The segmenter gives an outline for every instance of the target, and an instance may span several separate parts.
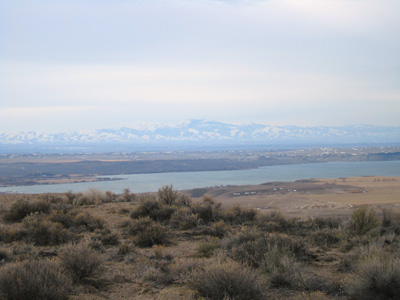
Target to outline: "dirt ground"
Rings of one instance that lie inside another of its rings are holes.
[[[339,217],[351,214],[353,207],[361,205],[368,205],[373,207],[380,211],[385,208],[396,210],[400,210],[400,177],[357,177],[334,179],[324,179],[302,180],[291,182],[275,182],[258,185],[234,186],[209,189],[207,193],[212,196],[218,201],[222,203],[223,207],[228,207],[236,203],[246,206],[253,206],[262,211],[279,210],[285,215],[292,217],[331,216]]]

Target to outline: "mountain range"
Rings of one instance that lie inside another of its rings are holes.
[[[79,147],[125,145],[138,146],[189,145],[201,145],[205,147],[215,145],[266,145],[290,145],[357,144],[400,143],[400,126],[395,127],[367,125],[357,125],[334,127],[325,126],[313,127],[287,126],[272,126],[261,124],[233,124],[204,120],[189,120],[175,125],[155,124],[133,128],[129,127],[124,127],[117,129],[100,129],[88,131],[81,131],[50,133],[43,133],[31,131],[26,131],[15,133],[0,133],[0,145],[11,147],[25,146],[30,147],[41,147],[51,145],[61,147]]]

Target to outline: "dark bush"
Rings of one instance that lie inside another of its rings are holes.
[[[193,213],[197,215],[200,220],[205,223],[213,222],[219,220],[221,213],[221,205],[220,203],[216,203],[212,198],[207,195],[203,197],[203,200],[201,204],[193,204],[191,208]]]
[[[68,300],[71,288],[71,283],[61,270],[58,264],[53,261],[47,260],[34,260],[32,261],[28,261],[9,264],[0,269],[0,298],[7,300]]]
[[[293,238],[283,234],[265,234],[257,229],[247,228],[243,228],[240,232],[230,237],[224,239],[222,242],[223,247],[228,251],[228,255],[233,258],[233,259],[257,268],[265,263],[266,253],[275,247],[281,251],[293,254],[296,259],[308,259],[309,254],[306,245],[302,240]]]
[[[158,193],[158,199],[160,202],[162,204],[170,206],[175,204],[175,203],[178,199],[179,193],[175,190],[174,190],[172,185],[166,185],[159,189],[157,195]]]
[[[200,243],[196,250],[197,250],[197,254],[201,257],[211,257],[214,253],[214,252],[218,247],[218,245],[214,242],[210,241],[206,241]]]
[[[360,262],[356,271],[353,276],[353,277],[348,286],[348,292],[353,299],[372,300],[399,299],[400,291],[400,260],[394,257],[388,258],[376,256],[372,256]]]
[[[368,208],[367,206],[363,206],[354,210],[354,211],[351,216],[350,223],[350,227],[351,231],[358,235],[363,235],[367,233],[369,231],[379,226],[379,220],[377,216],[376,217],[376,213],[372,208]]]
[[[73,227],[74,227],[80,231],[87,231],[92,232],[98,229],[104,229],[105,227],[105,220],[99,217],[90,215],[91,214],[85,213],[81,213],[77,215],[76,215],[73,220]]]
[[[176,210],[172,215],[170,221],[170,225],[171,223],[172,227],[184,230],[190,229],[196,227],[198,223],[198,217],[192,213],[192,212],[189,208],[185,207],[181,207]]]
[[[341,236],[341,232],[337,230],[333,229],[325,228],[327,229],[318,230],[312,233],[310,237],[311,239],[317,246],[322,247],[330,247],[336,245],[340,242]]]
[[[238,204],[235,205],[225,210],[222,214],[222,218],[227,222],[231,224],[248,224],[254,221],[257,215],[257,211],[253,208],[244,208],[242,207]]]
[[[236,262],[230,261],[223,262],[217,261],[208,264],[202,268],[197,269],[193,271],[189,278],[188,283],[191,288],[198,292],[199,296],[209,299],[218,300],[230,299],[243,300],[258,300],[265,299],[264,290],[264,285],[256,271],[249,268]]]
[[[148,217],[144,218],[139,218],[130,222],[128,230],[129,234],[133,235],[135,244],[141,247],[150,247],[154,245],[162,245],[168,243],[168,231],[165,226],[157,222],[152,220]]]
[[[27,236],[28,241],[32,242],[36,245],[58,245],[69,241],[74,237],[68,230],[64,229],[60,223],[55,223],[47,220],[44,215],[36,215],[27,216],[23,221]]]
[[[263,231],[274,232],[274,231],[281,232],[285,232],[288,228],[289,224],[280,211],[275,210],[268,213],[261,213],[257,215],[256,222],[257,226],[263,230]]]
[[[133,210],[131,214],[131,218],[136,219],[143,217],[149,217],[153,220],[162,222],[170,220],[171,216],[175,212],[176,208],[165,204],[160,203],[154,196],[150,195],[144,195],[139,199],[139,203],[137,207]]]
[[[101,274],[103,270],[103,265],[105,260],[103,256],[96,251],[91,248],[86,242],[81,242],[78,244],[70,244],[63,247],[60,251],[58,255],[60,259],[62,265],[65,270],[70,276],[74,282],[81,282],[86,279],[90,279],[95,278]]]
[[[24,218],[29,215],[35,213],[48,213],[50,210],[50,203],[46,201],[42,200],[38,200],[31,202],[24,200],[20,200],[15,202],[5,214],[3,218],[7,222],[20,222]]]

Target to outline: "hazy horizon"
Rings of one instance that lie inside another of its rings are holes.
[[[176,123],[190,119],[202,119],[233,123],[258,123],[276,126],[288,125],[307,126],[341,126],[357,124],[367,124],[385,126],[400,126],[400,1],[354,0],[210,1],[205,0],[135,1],[120,0],[114,1],[18,1],[4,0],[0,7],[0,132],[38,131],[50,132],[115,128],[141,123]]]

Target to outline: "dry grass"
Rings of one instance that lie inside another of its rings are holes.
[[[395,299],[398,287],[398,255],[400,248],[399,215],[392,210],[383,211],[369,206],[362,214],[355,207],[347,211],[358,216],[350,222],[336,217],[297,218],[289,217],[286,212],[272,209],[266,213],[246,206],[233,205],[227,209],[223,209],[218,201],[209,196],[193,200],[166,187],[152,195],[135,195],[126,190],[122,195],[105,194],[109,200],[93,202],[97,205],[78,205],[82,194],[10,195],[0,195],[1,212],[0,235],[0,282],[6,282],[3,286],[11,285],[12,277],[9,269],[23,275],[30,269],[27,279],[35,276],[46,283],[40,272],[36,273],[28,267],[28,262],[42,262],[52,270],[53,285],[59,288],[61,297],[39,294],[40,299],[71,299],[75,300],[128,299],[133,297],[140,300],[161,299],[193,300],[204,299],[293,299],[301,300],[352,299]],[[37,299],[38,288],[43,289],[41,283],[32,279],[17,289],[33,291],[31,299]],[[7,296],[2,292],[0,299],[24,299],[23,296]],[[4,215],[18,215],[13,221],[4,222]],[[63,278],[65,285],[55,279]],[[36,203],[46,203],[42,208]],[[54,291],[49,289],[49,295]]]

